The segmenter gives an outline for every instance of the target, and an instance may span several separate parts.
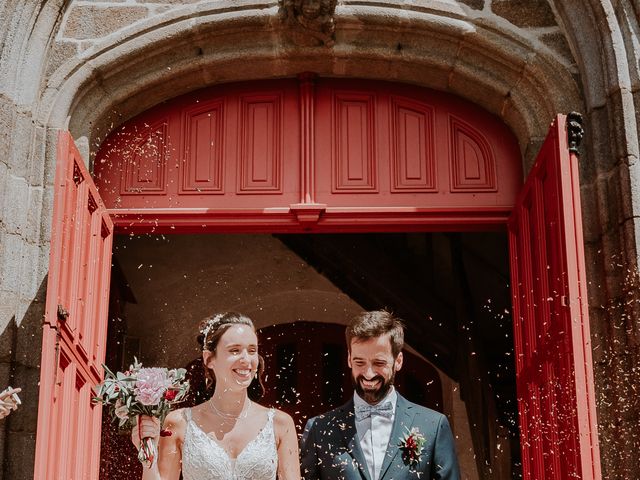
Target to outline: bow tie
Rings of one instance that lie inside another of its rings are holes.
[[[357,421],[359,421],[368,418],[373,415],[378,415],[383,416],[387,418],[391,418],[393,414],[393,407],[391,402],[388,401],[381,404],[375,405],[355,405],[355,416]]]

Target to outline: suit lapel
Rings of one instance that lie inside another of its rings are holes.
[[[410,429],[415,415],[415,411],[407,401],[398,393],[395,416],[391,434],[380,473],[379,479],[382,480],[390,466],[395,463],[395,460],[400,451],[399,445],[400,439],[406,431],[407,428]]]
[[[362,451],[357,435],[355,424],[355,417],[353,400],[351,400],[341,408],[341,419],[345,427],[339,426],[342,435],[344,444],[347,446],[349,454],[352,456],[357,463],[359,471],[365,480],[371,480],[363,452]]]

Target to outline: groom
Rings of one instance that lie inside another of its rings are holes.
[[[394,375],[402,367],[403,357],[404,335],[402,322],[387,311],[372,311],[357,315],[347,328],[348,364],[351,370],[355,391],[353,397],[343,406],[308,421],[302,439],[302,475],[305,480],[402,480],[406,479],[437,480],[460,480],[459,472],[452,433],[445,415],[412,403],[401,396],[393,387]],[[413,430],[413,435],[406,437]]]

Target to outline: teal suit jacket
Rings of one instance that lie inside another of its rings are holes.
[[[459,480],[460,476],[452,432],[445,416],[430,409],[411,403],[398,394],[395,416],[390,439],[378,480],[401,480],[410,479],[433,480]],[[301,458],[302,476],[304,480],[371,480],[356,433],[353,399],[344,405],[323,415],[311,419],[307,422],[301,442]],[[426,440],[418,465],[409,465],[404,461],[399,444],[407,429],[417,428]]]

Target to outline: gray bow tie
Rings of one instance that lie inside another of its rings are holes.
[[[355,416],[357,421],[359,421],[367,418],[374,414],[377,415],[383,416],[387,418],[391,418],[393,414],[393,407],[390,401],[388,401],[381,404],[375,405],[355,405]]]

